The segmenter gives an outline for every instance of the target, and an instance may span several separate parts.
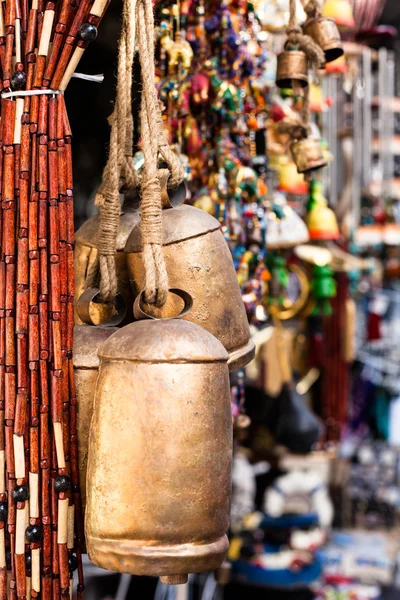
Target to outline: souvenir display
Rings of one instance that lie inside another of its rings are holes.
[[[397,172],[399,102],[395,97],[396,54],[393,29],[378,22],[387,15],[380,0],[199,0],[124,0],[117,58],[115,102],[108,118],[110,139],[101,181],[92,194],[97,211],[76,232],[73,262],[71,135],[62,94],[107,5],[103,2],[21,7],[5,0],[0,60],[3,76],[1,128],[2,180],[0,283],[0,398],[3,402],[3,484],[0,494],[0,600],[71,597],[73,569],[78,569],[78,599],[83,595],[82,551],[88,574],[121,573],[119,591],[88,592],[88,600],[135,595],[145,598],[235,598],[253,594],[317,598],[377,598],[381,586],[394,584],[395,528],[400,503],[397,450],[400,413],[397,333],[399,328],[400,224]],[[379,529],[382,537],[360,538],[354,529]]]

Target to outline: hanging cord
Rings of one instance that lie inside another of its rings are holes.
[[[100,295],[103,302],[112,302],[117,294],[117,277],[115,261],[117,237],[121,207],[119,193],[121,176],[123,172],[128,186],[132,187],[137,185],[137,178],[132,159],[132,144],[133,124],[131,110],[131,86],[135,39],[135,16],[136,0],[124,0],[122,30],[119,45],[116,101],[114,110],[111,120],[111,128],[109,158],[103,173],[102,183],[95,203],[100,209],[100,225],[98,243],[99,258],[89,268],[86,279],[86,287],[93,287],[96,283],[100,269]]]
[[[141,65],[142,81],[141,129],[144,164],[141,186],[142,197],[141,212],[142,253],[145,271],[145,282],[144,297],[146,302],[160,307],[164,305],[167,299],[168,291],[168,278],[162,248],[163,238],[161,188],[158,166],[158,154],[159,152],[171,171],[170,182],[170,187],[177,187],[183,179],[184,174],[183,167],[179,159],[172,151],[168,144],[163,127],[161,108],[157,96],[155,81],[154,46],[154,20],[152,0],[138,0],[136,9],[139,56]]]
[[[289,23],[286,31],[288,36],[288,42],[290,45],[297,46],[304,52],[305,52],[312,66],[316,68],[321,68],[321,66],[325,64],[325,56],[323,50],[315,43],[311,37],[303,34],[301,28],[296,21],[296,0],[290,0],[290,10]]]
[[[320,2],[317,0],[309,0],[307,4],[304,6],[304,10],[307,15],[308,19],[318,16],[319,16],[320,12]]]

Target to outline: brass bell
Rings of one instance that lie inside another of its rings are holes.
[[[255,350],[250,335],[248,322],[230,251],[220,228],[220,224],[215,218],[203,211],[188,205],[183,205],[178,207],[163,210],[163,249],[170,286],[174,288],[185,288],[194,299],[194,309],[186,318],[209,331],[220,341],[229,353],[229,369],[233,371],[242,367],[252,360]],[[141,229],[138,225],[133,230],[126,244],[127,261],[130,278],[136,295],[143,290],[145,274],[141,252]],[[176,315],[182,303],[181,299],[170,297],[163,308],[154,314],[158,317],[167,318]]]
[[[89,557],[96,565],[109,570],[138,575],[160,576],[165,583],[186,583],[187,574],[216,569],[221,565],[228,547],[227,531],[229,524],[231,480],[232,428],[227,352],[214,336],[195,324],[183,319],[136,321],[120,329],[107,340],[100,350],[101,361],[95,394],[95,408],[90,432],[87,483],[86,538]]]
[[[314,138],[302,138],[291,143],[291,152],[298,171],[300,173],[307,173],[321,168],[327,165],[327,163],[323,155],[320,141]]]
[[[285,46],[285,50],[278,55],[277,60],[277,64],[276,85],[281,88],[294,88],[299,87],[304,88],[308,86],[308,63],[307,56],[303,51],[295,49],[288,49]]]
[[[75,301],[78,301],[85,289],[86,275],[89,267],[98,257],[97,242],[100,226],[100,217],[97,215],[88,219],[78,230],[75,235],[74,265],[75,271]],[[123,251],[126,241],[132,230],[139,221],[140,217],[138,209],[138,199],[134,194],[126,196],[120,218],[117,240],[117,248],[116,261],[118,281],[118,292],[124,298],[125,302],[128,307],[132,306],[133,300],[126,263],[126,257]],[[92,314],[92,319],[95,325],[100,324],[108,317],[103,314],[104,309],[104,305],[98,305],[98,314]],[[83,323],[75,310],[75,322],[77,325]]]
[[[97,353],[103,344],[117,329],[112,327],[96,327],[84,325],[74,327],[73,363],[77,398],[77,410],[78,459],[82,505],[84,512],[86,504],[86,477],[88,453],[89,431],[93,412],[94,394],[100,360]]]
[[[342,56],[344,52],[338,27],[333,19],[325,17],[317,17],[310,19],[303,25],[303,33],[309,36],[321,47],[324,52],[326,63],[331,62]]]

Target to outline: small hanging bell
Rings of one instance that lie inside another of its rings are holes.
[[[95,395],[95,407],[90,433],[87,484],[86,539],[89,557],[96,565],[109,570],[140,575],[160,576],[165,583],[186,583],[187,574],[213,570],[220,566],[227,551],[231,484],[232,425],[228,368],[228,354],[215,337],[197,325],[181,319],[139,321],[121,328],[106,341],[99,352],[101,360]],[[187,305],[184,293],[174,290]]]
[[[88,453],[89,431],[93,412],[94,394],[100,360],[97,353],[103,344],[118,329],[111,327],[97,327],[82,325],[75,326],[74,333],[73,359],[78,411],[77,418],[78,452],[81,498],[83,511],[85,511],[86,501],[86,477]]]
[[[317,17],[309,19],[304,25],[303,30],[304,34],[310,36],[324,51],[326,63],[331,62],[342,56],[344,52],[338,27],[333,19],[325,17]]]
[[[293,141],[291,145],[291,152],[298,171],[300,173],[308,173],[326,166],[327,163],[323,155],[320,141],[314,138],[304,138]]]
[[[308,86],[308,62],[307,55],[301,50],[291,48],[286,44],[284,51],[279,54],[277,58],[277,64],[276,85],[281,88],[295,89],[296,88],[304,88]]]
[[[100,215],[95,215],[87,220],[78,230],[75,235],[74,265],[75,267],[75,301],[78,301],[85,289],[86,276],[88,269],[98,257],[97,242],[100,229]],[[131,307],[133,303],[132,291],[130,287],[126,263],[126,257],[123,251],[126,241],[133,228],[139,223],[140,217],[138,209],[139,205],[139,200],[135,193],[125,197],[125,200],[120,218],[117,239],[117,246],[116,263],[118,283],[118,292],[124,299],[127,307]],[[98,314],[92,314],[93,324],[99,325],[110,315],[104,315],[104,305],[98,305]],[[83,323],[75,310],[75,324],[79,325]]]
[[[203,211],[188,205],[183,205],[178,207],[163,210],[163,250],[170,286],[174,288],[185,287],[194,299],[194,310],[188,314],[187,319],[203,327],[217,338],[229,353],[229,369],[233,371],[242,367],[251,361],[254,356],[254,345],[250,338],[248,321],[230,251],[220,228],[220,224],[215,218]],[[145,273],[142,257],[141,227],[137,226],[132,231],[125,248],[129,273],[135,296],[144,288]],[[167,318],[178,313],[181,303],[180,298],[169,298],[164,307],[154,314],[158,317]]]

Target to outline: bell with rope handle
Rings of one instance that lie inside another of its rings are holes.
[[[319,140],[311,137],[306,137],[293,141],[290,146],[292,156],[297,168],[298,173],[308,174],[315,170],[319,169],[326,166],[327,162],[323,155],[321,144]]]
[[[254,356],[255,348],[250,336],[248,321],[230,251],[220,228],[220,223],[208,213],[188,205],[183,205],[176,208],[162,210],[163,232],[163,251],[170,287],[179,288],[185,287],[194,299],[194,309],[187,315],[187,319],[209,331],[221,342],[229,354],[229,369],[233,371],[242,367],[250,362]],[[142,239],[140,226],[135,226],[129,238],[125,248],[129,273],[135,296],[144,288],[145,272],[142,256]],[[162,309],[156,309],[155,316],[167,318],[177,313],[182,302],[179,298],[170,296]]]
[[[226,535],[229,524],[231,485],[232,425],[227,352],[218,340],[203,328],[181,318],[140,320],[118,330],[101,346],[99,375],[95,392],[94,414],[90,431],[87,483],[86,540],[89,557],[96,565],[109,570],[138,575],[160,576],[166,584],[186,583],[188,573],[195,573],[217,569],[222,563],[229,544]],[[170,294],[177,294],[185,305],[181,317],[189,310],[192,300],[188,294],[179,290],[170,290]],[[135,317],[143,318],[140,293],[135,302]]]
[[[98,352],[106,340],[118,329],[114,327],[109,327],[80,325],[75,327],[74,332],[73,360],[77,402],[77,424],[79,477],[83,512],[86,505],[86,477],[88,453],[89,432],[93,411],[94,395],[100,360],[98,356]]]
[[[281,88],[293,89],[300,88],[304,88],[308,86],[308,61],[306,53],[300,50],[290,46],[286,43],[284,51],[279,54],[277,58],[277,64],[276,85]]]
[[[95,215],[87,220],[76,232],[75,237],[74,261],[75,267],[75,301],[77,302],[85,290],[88,270],[98,259],[97,243],[100,229],[100,215]],[[126,263],[126,257],[123,251],[126,242],[132,230],[139,222],[140,218],[139,211],[139,200],[135,193],[129,193],[125,198],[119,221],[118,233],[116,243],[116,264],[118,284],[118,291],[124,299],[127,307],[132,307],[133,300]],[[93,305],[91,319],[94,325],[98,325],[105,321],[109,316],[108,312],[111,307],[104,304]],[[83,322],[77,311],[75,311],[75,324],[80,326]]]
[[[331,62],[342,56],[344,52],[338,27],[333,19],[319,16],[316,16],[307,20],[303,27],[303,33],[309,36],[321,47],[324,52],[326,63]]]

